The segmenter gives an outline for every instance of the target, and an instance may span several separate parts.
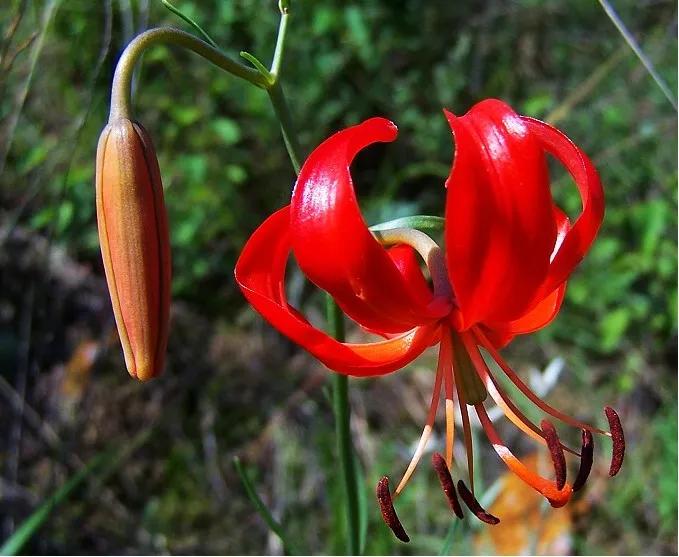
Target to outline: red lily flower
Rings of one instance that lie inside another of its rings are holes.
[[[348,166],[358,152],[372,143],[394,141],[397,127],[385,118],[374,118],[336,133],[317,147],[304,163],[289,204],[268,218],[247,241],[234,272],[245,297],[273,326],[338,373],[364,377],[390,373],[406,365],[434,343],[441,345],[429,414],[419,445],[395,493],[400,494],[423,454],[434,423],[442,388],[446,399],[446,456],[434,455],[433,464],[454,513],[463,516],[451,474],[455,402],[461,411],[471,490],[461,481],[457,483],[461,498],[478,518],[492,524],[499,520],[482,510],[474,494],[472,446],[468,409],[471,405],[496,452],[509,468],[556,507],[563,506],[584,483],[592,466],[593,432],[613,437],[613,456],[609,475],[616,475],[623,461],[624,439],[617,413],[606,407],[611,433],[574,419],[543,402],[518,376],[497,352],[516,335],[536,331],[551,322],[561,307],[567,278],[589,249],[604,216],[604,198],[598,175],[587,156],[560,131],[543,122],[517,114],[499,100],[485,100],[459,118],[445,111],[456,144],[454,163],[446,184],[445,253],[425,233],[410,229],[398,229],[372,234],[362,219]],[[381,334],[387,340],[366,344],[341,343],[315,328],[287,302],[284,283],[286,262],[292,252],[303,273],[318,287],[330,293],[345,313],[365,329]],[[489,418],[484,404],[488,394],[520,430],[548,448],[555,467],[555,479],[548,479],[527,468],[505,445]],[[482,347],[520,391],[544,413],[582,431],[583,445],[579,452],[561,443],[552,422],[533,423],[511,402],[478,350]],[[554,202],[549,187],[546,154],[552,154],[573,177],[582,199],[582,211],[573,224]],[[385,521],[402,541],[408,538],[394,511],[388,477],[379,482],[377,494]],[[567,483],[564,450],[580,458],[580,469],[574,484]],[[426,262],[433,289],[421,271],[416,253]]]

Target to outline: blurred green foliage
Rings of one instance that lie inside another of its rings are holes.
[[[590,0],[515,0],[357,2],[300,0],[292,3],[292,19],[284,65],[284,84],[303,148],[308,152],[331,132],[374,115],[386,115],[400,126],[398,142],[372,148],[356,160],[354,177],[368,222],[373,223],[412,213],[443,215],[444,182],[452,159],[451,139],[441,108],[461,113],[483,97],[503,97],[520,112],[544,119],[559,114],[558,125],[592,157],[602,176],[607,198],[606,220],[593,250],[572,279],[558,321],[529,341],[518,340],[515,354],[521,357],[530,343],[542,346],[541,359],[565,353],[576,378],[571,384],[586,398],[595,386],[601,397],[624,399],[645,421],[635,425],[648,436],[638,440],[640,455],[654,464],[650,471],[642,458],[634,459],[622,488],[608,487],[613,494],[602,524],[628,527],[637,538],[624,540],[629,551],[644,550],[649,542],[667,550],[676,538],[676,439],[677,219],[676,114],[597,4]],[[149,25],[185,25],[155,1],[12,0],[0,13],[0,26],[6,38],[18,13],[23,14],[11,42],[2,42],[4,64],[14,49],[30,40],[0,75],[0,147],[8,151],[0,178],[0,226],[29,226],[102,274],[94,215],[93,176],[97,136],[106,121],[110,81],[117,57],[135,32]],[[174,296],[202,316],[231,325],[243,303],[231,277],[238,251],[256,225],[288,199],[294,178],[266,93],[219,71],[191,53],[158,46],[146,54],[135,83],[134,100],[136,115],[154,137],[166,190],[173,248]],[[272,55],[278,16],[275,1],[177,0],[176,5],[201,24],[229,54],[245,49],[266,62]],[[194,446],[174,446],[167,458],[167,489],[149,500],[141,519],[152,533],[170,537],[178,520],[187,528],[208,518],[202,499],[210,489],[196,476]],[[675,2],[622,0],[614,5],[674,91],[677,83]],[[579,211],[578,191],[560,168],[554,166],[554,194],[571,215]],[[334,531],[321,540],[305,531],[304,508],[289,509],[291,531],[335,552],[342,546]],[[377,553],[395,551],[391,538],[371,521],[368,550]],[[324,429],[312,435],[326,468],[332,466],[332,440]],[[621,550],[613,541],[583,540],[580,552]],[[424,539],[415,551],[437,552],[446,530]],[[388,445],[376,464],[388,470],[395,460],[393,445]],[[641,498],[653,519],[629,511]],[[433,487],[422,480],[403,501]],[[301,466],[291,448],[290,467]],[[326,485],[331,501],[337,484]],[[15,130],[8,124],[21,111]]]

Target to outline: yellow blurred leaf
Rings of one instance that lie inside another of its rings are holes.
[[[65,371],[61,387],[62,394],[67,398],[72,399],[79,399],[82,395],[84,390],[87,385],[92,368],[99,351],[99,343],[92,340],[84,340],[79,343],[65,367]]]

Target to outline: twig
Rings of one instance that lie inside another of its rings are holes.
[[[16,48],[11,54],[11,56],[1,58],[1,69],[6,75],[11,69],[19,54],[29,47],[37,37],[37,32],[35,32],[32,34],[20,44]]]
[[[628,45],[636,55],[675,110],[677,110],[677,104],[673,94],[669,87],[656,70],[653,64],[643,51],[614,9],[607,0],[599,0],[599,2],[609,18],[618,30]]]
[[[49,0],[43,10],[42,17],[42,22],[38,37],[33,44],[29,64],[29,71],[25,79],[16,103],[12,109],[5,129],[0,135],[0,137],[4,137],[4,141],[0,146],[0,175],[4,174],[3,173],[9,151],[13,142],[14,134],[26,101],[39,56],[42,50],[48,29],[60,3],[60,0]]]
[[[0,63],[4,63],[5,57],[9,51],[9,47],[20,24],[25,11],[27,0],[22,0],[13,19],[10,23],[7,30],[2,38],[2,42],[0,46]]]

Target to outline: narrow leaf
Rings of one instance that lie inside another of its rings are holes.
[[[401,228],[409,228],[419,230],[423,232],[435,232],[442,231],[444,227],[445,219],[441,217],[424,215],[414,215],[416,216],[403,217],[374,225],[370,227],[370,231],[380,231]]]
[[[182,19],[196,30],[203,38],[208,43],[215,48],[219,48],[217,44],[201,26],[194,20],[182,12],[176,7],[167,0],[161,0],[162,4],[170,11]]]
[[[0,555],[17,555],[24,546],[41,527],[58,505],[65,501],[106,459],[110,457],[109,451],[97,455],[67,481],[55,492],[35,511],[28,517],[4,543],[0,549]]]
[[[233,463],[248,497],[261,517],[270,529],[273,532],[278,536],[286,550],[288,554],[301,555],[305,553],[300,551],[288,539],[281,524],[277,522],[256,491],[254,485],[245,470],[239,458],[235,456]]]

